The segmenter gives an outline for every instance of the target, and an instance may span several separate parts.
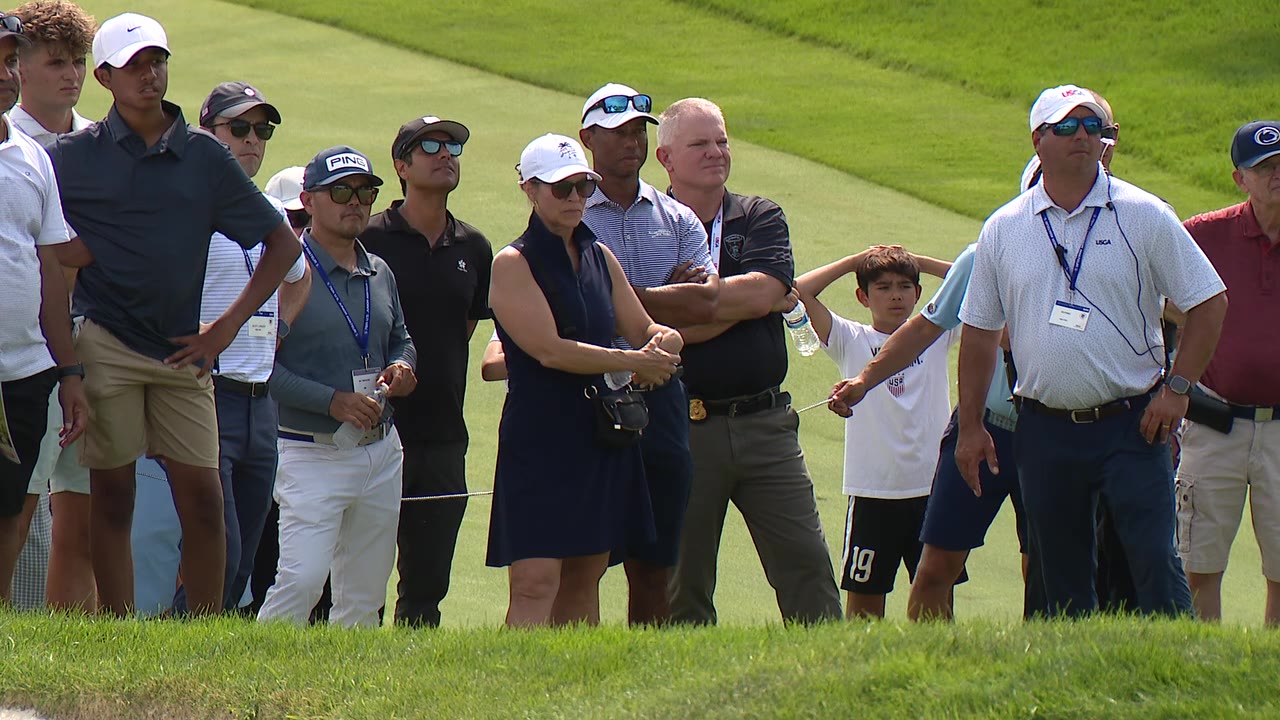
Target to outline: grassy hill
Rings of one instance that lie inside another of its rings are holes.
[[[502,2],[370,0],[355,14],[343,0],[236,0],[242,3],[342,27],[408,48],[583,97],[608,80],[621,80],[651,93],[660,107],[689,94],[709,97],[727,108],[731,134],[821,163],[975,218],[983,218],[1009,198],[1031,149],[1026,115],[1040,89],[1066,82],[1094,85],[1110,99],[1123,126],[1117,173],[1169,200],[1184,217],[1230,203],[1235,197],[1227,151],[1233,129],[1275,107],[1267,101],[1274,81],[1278,50],[1265,41],[1267,22],[1241,19],[1272,17],[1266,2],[1176,3],[1157,7],[1139,0],[1032,3],[1001,0],[878,3],[870,1],[653,0],[640,8],[622,3],[599,3],[588,7],[545,0],[518,0]]]

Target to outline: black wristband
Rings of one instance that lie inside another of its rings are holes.
[[[75,364],[73,365],[61,366],[56,368],[57,378],[60,381],[65,378],[75,376],[83,379],[85,376],[85,370],[83,364]]]

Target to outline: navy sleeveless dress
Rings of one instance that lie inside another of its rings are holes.
[[[500,425],[487,560],[488,566],[506,566],[517,560],[533,558],[563,558],[612,552],[611,564],[622,561],[628,542],[651,542],[655,533],[639,443],[621,450],[604,447],[596,442],[595,402],[583,394],[588,385],[604,387],[602,375],[577,375],[545,367],[519,347],[498,322],[497,331],[505,353],[509,385]],[[512,244],[525,256],[553,310],[568,316],[556,319],[565,337],[608,348],[615,334],[612,283],[603,251],[586,225],[580,224],[573,235],[580,253],[580,268],[576,275],[561,238],[552,234],[534,213],[525,233]]]

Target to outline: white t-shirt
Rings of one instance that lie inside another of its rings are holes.
[[[216,375],[244,382],[266,382],[273,371],[278,319],[278,291],[272,294],[249,322],[242,326],[233,341],[219,356]],[[201,309],[201,323],[214,322],[229,308],[248,283],[252,267],[256,270],[265,247],[261,243],[249,250],[244,250],[240,244],[220,233],[215,233],[211,238],[204,282]],[[305,255],[300,255],[285,277],[285,282],[292,283],[302,279],[306,264]],[[264,194],[268,201],[285,217],[285,210],[278,200]],[[263,322],[270,330],[268,335],[261,331]]]
[[[890,499],[920,497],[929,495],[938,460],[940,443],[950,412],[948,369],[948,349],[959,337],[958,330],[952,330],[930,346],[910,366],[868,392],[846,423],[845,448],[844,493],[851,496]],[[828,343],[822,347],[839,367],[843,377],[855,377],[891,336],[868,326],[833,314]]]
[[[1069,213],[1053,204],[1041,182],[995,212],[985,223],[978,240],[972,277],[959,315],[964,323],[986,330],[1001,330],[1007,323],[1018,374],[1016,393],[1058,409],[1088,408],[1145,392],[1158,381],[1165,361],[1160,323],[1163,295],[1186,311],[1225,290],[1219,275],[1165,202],[1127,182],[1107,176],[1099,164],[1096,182],[1079,207]],[[1090,309],[1084,331],[1049,323],[1058,302]],[[1065,252],[1066,265],[1074,272],[1077,257],[1084,248],[1074,294],[1051,243],[1045,219]]]
[[[36,247],[68,242],[69,237],[63,214],[55,173],[49,157],[40,145],[24,133],[17,131],[5,116],[0,116],[8,136],[0,146],[0,279],[0,371],[0,383],[26,378],[55,366],[39,323],[42,300],[41,268]]]

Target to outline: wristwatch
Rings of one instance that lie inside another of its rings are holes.
[[[83,364],[75,364],[73,365],[61,366],[56,369],[57,379],[60,381],[65,378],[73,376],[81,378],[85,378],[85,370]]]
[[[1166,387],[1172,392],[1177,395],[1185,396],[1191,391],[1192,384],[1189,380],[1181,376],[1174,375],[1167,378],[1165,382]]]

